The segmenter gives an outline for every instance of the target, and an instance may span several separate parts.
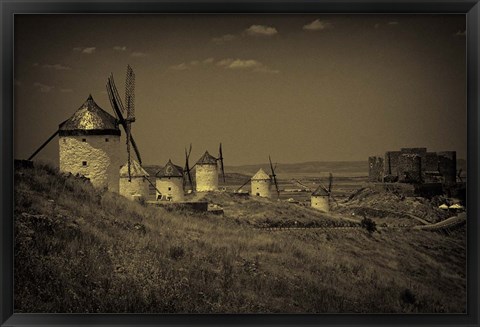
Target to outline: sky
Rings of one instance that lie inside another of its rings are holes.
[[[170,159],[181,166],[184,161],[184,148],[193,143],[191,162],[195,161],[207,150],[213,155],[218,155],[218,144],[222,141],[225,165],[265,163],[269,155],[278,163],[293,163],[311,161],[366,161],[368,157],[404,147],[427,147],[429,151],[455,150],[458,158],[466,158],[466,23],[464,15],[326,15],[322,14],[290,15],[173,15],[169,14],[133,15],[15,15],[14,91],[15,111],[15,158],[26,159],[57,129],[59,123],[69,118],[91,94],[99,106],[113,115],[105,86],[109,75],[113,73],[119,93],[123,96],[126,67],[130,63],[136,75],[136,120],[131,129],[142,155],[143,163],[163,165]],[[37,155],[36,159],[58,163],[58,141],[54,140]]]

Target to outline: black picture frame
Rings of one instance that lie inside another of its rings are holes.
[[[404,1],[372,0],[359,0],[241,1],[158,1],[88,1],[44,0],[36,1],[0,0],[2,49],[1,54],[1,116],[0,204],[1,212],[0,231],[1,235],[0,246],[0,322],[1,326],[78,326],[82,325],[101,326],[108,325],[133,326],[239,325],[260,326],[273,325],[277,326],[286,325],[293,326],[302,325],[343,326],[372,325],[420,326],[479,326],[479,249],[478,238],[480,234],[478,221],[480,217],[479,204],[479,128],[480,122],[478,112],[480,107],[479,94],[480,51],[479,32],[480,5],[478,0],[408,0]],[[22,13],[461,13],[467,16],[467,86],[468,134],[467,233],[468,252],[467,257],[467,314],[383,314],[342,314],[296,315],[284,314],[280,315],[192,314],[159,315],[144,314],[13,314],[13,169],[14,165],[13,138],[13,59],[13,29],[14,15]]]

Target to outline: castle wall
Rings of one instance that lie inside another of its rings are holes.
[[[145,177],[132,177],[130,183],[127,177],[121,177],[119,185],[119,194],[133,201],[133,195],[140,195],[143,199],[147,199],[149,195],[149,184]]]
[[[401,148],[401,153],[404,154],[414,154],[420,157],[420,164],[421,170],[423,173],[426,169],[427,149],[425,148]]]
[[[196,170],[196,192],[218,191],[218,176],[217,165],[210,164],[200,165],[197,164],[195,168]]]
[[[159,195],[163,197],[162,200],[166,200],[167,196],[171,198],[171,201],[177,202],[184,201],[185,198],[183,186],[183,178],[177,177],[162,177],[156,179],[156,187],[161,193],[156,192],[156,199],[159,199]]]
[[[445,151],[443,152],[437,152],[438,158],[438,166],[440,174],[442,175],[446,184],[456,184],[456,151]]]
[[[271,184],[270,180],[252,180],[251,183],[251,195],[254,196],[258,196],[262,197],[271,198],[272,194],[271,193]]]
[[[384,162],[383,158],[374,156],[373,157],[369,157],[368,161],[369,167],[369,181],[372,182],[382,182],[383,180],[384,166]]]
[[[90,179],[92,185],[98,188],[106,188],[111,191],[115,192],[119,192],[119,181],[120,155],[120,136],[116,135],[85,135],[81,136],[59,136],[59,163],[60,171],[75,174],[80,174]]]
[[[402,152],[398,151],[388,151],[385,153],[384,168],[384,175],[389,175],[398,176],[398,170],[399,158]]]
[[[399,182],[410,183],[421,183],[422,181],[421,161],[421,157],[416,154],[402,154],[399,159],[398,172]]]
[[[433,152],[427,152],[426,155],[426,163],[425,170],[428,171],[438,171],[438,158],[437,153]]]
[[[328,196],[311,196],[311,207],[320,211],[327,212],[329,212],[329,200]]]

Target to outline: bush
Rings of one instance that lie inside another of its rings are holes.
[[[361,227],[366,229],[370,234],[376,231],[377,231],[376,224],[373,220],[364,216],[364,217],[361,222]]]

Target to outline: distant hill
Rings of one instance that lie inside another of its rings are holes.
[[[368,161],[333,161],[327,162],[314,161],[309,162],[286,164],[282,163],[274,164],[276,173],[281,174],[292,174],[315,175],[325,175],[330,172],[335,175],[336,174],[354,176],[364,176],[368,175]],[[270,167],[268,163],[263,164],[259,164],[236,166],[226,166],[225,170],[229,172],[234,172],[251,175],[257,172],[261,167],[268,172],[270,171]]]

